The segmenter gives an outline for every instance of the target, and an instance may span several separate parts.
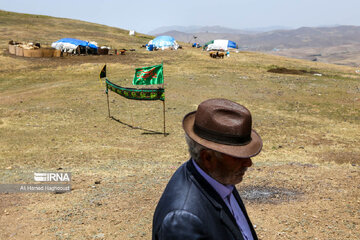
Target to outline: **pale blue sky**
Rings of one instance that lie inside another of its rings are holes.
[[[97,1],[89,0],[85,1],[81,0],[0,0],[0,9],[4,10],[24,13],[37,14],[76,19],[113,26],[125,29],[133,29],[139,32],[146,33],[158,27],[175,25],[186,26],[194,25],[209,26],[218,25],[231,28],[242,29],[275,26],[282,26],[295,28],[303,26],[348,25],[355,25],[360,26],[360,0],[241,0],[214,1],[208,0],[160,0],[156,1],[142,0],[109,0]]]

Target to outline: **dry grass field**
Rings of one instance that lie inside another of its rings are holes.
[[[0,11],[0,183],[34,183],[33,172],[72,172],[72,191],[64,194],[38,193],[22,193],[0,194],[0,239],[151,239],[152,214],[166,184],[176,168],[189,159],[181,123],[183,116],[194,109],[205,99],[218,97],[231,99],[244,105],[252,112],[255,128],[262,137],[264,144],[262,153],[253,159],[254,165],[247,173],[242,183],[237,186],[246,203],[248,211],[260,239],[360,239],[360,74],[355,72],[356,68],[293,59],[251,52],[231,53],[230,58],[212,59],[207,53],[183,43],[183,50],[148,52],[141,47],[152,37],[143,35],[129,37],[127,31],[78,21]],[[119,121],[108,118],[106,96],[98,77],[104,62],[108,67],[108,78],[119,85],[130,86],[135,68],[163,62],[164,66],[166,105],[166,137],[157,133],[163,131],[162,106],[161,101],[147,102],[127,100],[110,92],[111,115]],[[10,55],[7,50],[8,40],[51,42],[64,37],[72,37],[96,41],[102,45],[110,45],[116,48],[133,48],[137,50],[124,55],[100,56],[69,56],[61,58],[24,58]],[[304,74],[288,74],[267,72],[275,68],[303,70]],[[320,77],[309,72],[321,73]]]
[[[357,67],[359,70],[360,60],[360,44],[349,44],[347,45],[342,45],[331,47],[308,47],[289,49],[282,49],[276,52],[268,52],[271,54],[288,57],[291,57],[301,59],[305,59],[310,61],[314,60],[325,63],[332,63],[340,65],[344,65]]]

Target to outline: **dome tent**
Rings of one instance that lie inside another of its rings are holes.
[[[225,51],[229,49],[236,49],[238,48],[236,43],[232,41],[228,40],[218,39],[217,40],[213,40],[206,43],[205,44],[203,48],[204,49],[208,50],[206,51],[215,50],[223,50]]]
[[[153,39],[154,40],[149,41],[148,45],[153,45],[154,48],[159,49],[164,49],[173,48],[176,50],[179,46],[173,37],[169,36],[159,36]]]

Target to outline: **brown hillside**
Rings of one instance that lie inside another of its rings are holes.
[[[2,47],[6,47],[8,41],[12,39],[21,42],[40,42],[49,45],[55,41],[65,37],[74,38],[90,41],[95,41],[102,45],[108,45],[114,48],[137,48],[146,43],[153,38],[147,35],[139,34],[130,38],[128,35],[129,31],[127,30],[111,27],[103,25],[68,19],[58,18],[40,15],[22,14],[4,11],[0,11],[0,20],[1,32],[0,39]]]
[[[360,152],[359,147],[360,117],[360,76],[356,68],[294,59],[253,52],[233,52],[223,59],[212,59],[207,53],[184,44],[184,48],[176,51],[148,51],[139,47],[151,38],[145,35],[129,36],[127,30],[73,20],[0,11],[0,180],[2,184],[34,184],[34,172],[72,172],[71,191],[63,194],[43,193],[0,193],[0,239],[151,239],[152,216],[156,205],[169,179],[176,169],[189,158],[181,125],[183,115],[196,109],[199,103],[210,98],[225,98],[244,104],[252,113],[254,127],[263,139],[264,146],[261,154],[253,159],[254,165],[247,172],[242,183],[236,186],[244,199],[250,216],[260,239],[360,239]],[[136,48],[123,55],[101,56],[69,56],[61,58],[26,58],[10,55],[6,47],[9,40],[51,42],[63,37],[73,37],[92,40],[118,48]],[[108,78],[118,85],[130,87],[135,68],[156,64],[164,62],[166,126],[167,137],[163,136],[163,104],[159,101],[130,101],[110,92],[110,110],[113,118],[109,118],[104,85],[99,80],[99,73],[104,63],[107,63]],[[280,73],[268,71],[272,69],[282,69]]]

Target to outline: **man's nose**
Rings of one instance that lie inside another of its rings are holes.
[[[252,166],[252,162],[251,158],[246,158],[245,160],[244,158],[242,162],[244,167],[251,167]]]

